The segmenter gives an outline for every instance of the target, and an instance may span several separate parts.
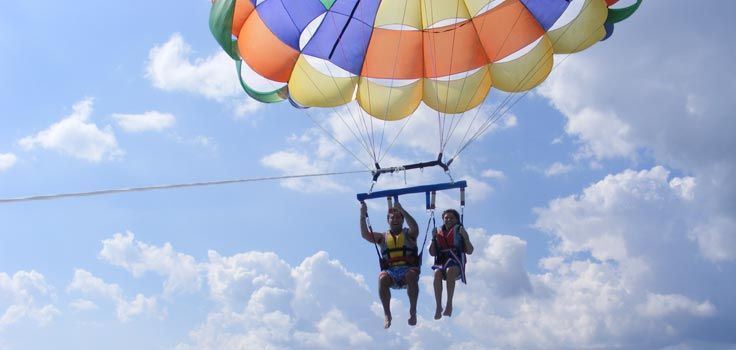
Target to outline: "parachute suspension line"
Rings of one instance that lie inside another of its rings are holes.
[[[394,136],[388,147],[385,149],[379,158],[379,163],[386,156],[397,140],[402,133],[405,128],[411,120],[417,113],[413,113],[407,117],[398,132]],[[403,16],[405,20],[406,11],[408,6],[408,1],[405,7]],[[430,41],[430,49],[434,52],[433,48],[432,41]],[[437,111],[438,115],[438,121],[441,121],[439,113],[441,112]],[[436,61],[434,61],[435,69],[436,72]],[[430,11],[432,8],[431,3],[430,5]],[[426,12],[421,15],[426,15]],[[434,89],[437,91],[439,89]],[[428,62],[424,62],[425,64]],[[439,97],[439,95],[436,96]],[[394,68],[395,70],[395,65]],[[423,79],[425,78],[420,78]]]
[[[483,133],[500,119],[505,116],[512,107],[526,96],[532,89],[526,91],[511,102],[513,98],[512,94],[507,95],[499,106],[498,105],[482,125],[480,129],[476,131],[470,139],[459,147],[451,159],[454,160],[460,153],[466,149],[468,145],[478,139]],[[541,69],[540,65],[544,56],[554,50],[554,45],[565,36],[572,26],[568,26],[552,44],[548,50],[536,62],[532,70],[528,71],[522,79],[517,83],[516,88],[520,87],[525,83]],[[581,40],[573,51],[577,51],[595,32],[591,32],[585,40]],[[553,69],[564,63],[570,55],[566,55],[560,62],[555,64]],[[586,2],[580,12],[583,12],[590,4],[590,2]],[[479,108],[476,112],[477,114],[480,110]],[[508,104],[509,106],[504,109]]]
[[[465,116],[467,108],[477,96],[480,90],[477,88],[473,94],[472,98],[469,99],[460,116],[457,123],[453,128],[451,124],[451,130],[448,135],[447,140],[443,148],[444,149],[447,145],[454,134],[457,128],[460,124],[460,120]],[[520,8],[519,12],[515,20],[501,44],[501,49],[504,47],[510,36],[517,24],[524,10]],[[482,104],[478,108],[477,106],[476,112],[468,125],[463,137],[458,146],[464,141],[467,136],[469,132],[473,127],[478,116],[477,110],[481,108]],[[488,17],[484,16],[479,29],[478,28],[477,32],[482,32]],[[461,95],[464,90],[466,80],[463,80],[463,84],[461,88]],[[486,100],[488,95],[485,96],[484,101]]]
[[[472,119],[464,133],[462,138],[458,144],[458,148],[464,143],[468,135],[472,129],[475,122],[483,105],[477,107]],[[507,34],[502,42],[499,50],[503,48],[507,42],[510,36],[517,24],[523,12],[523,8],[520,8],[516,18],[513,23]],[[486,22],[487,17],[484,17],[479,32],[481,32]],[[468,104],[465,109],[475,97],[478,93],[479,90],[476,90],[472,99],[468,100]],[[457,156],[458,152],[451,158],[453,159]],[[479,125],[485,125],[482,121]],[[453,135],[455,130],[453,130]]]
[[[455,23],[454,22],[455,29],[453,32],[451,43],[449,69],[447,83],[447,88],[445,93],[444,110],[447,111],[450,89],[450,77],[452,74],[452,70],[454,58],[454,53],[457,30],[460,26],[458,23],[459,10],[461,2],[458,0],[456,6],[456,10],[454,19]],[[445,132],[446,120],[449,113],[445,112],[445,115],[442,121],[440,148],[439,153],[444,153],[444,148],[449,140],[449,134],[445,136]],[[447,128],[449,132],[451,129],[453,119],[450,119],[450,128]],[[463,78],[463,84],[467,78],[467,73],[465,78]],[[462,90],[460,94],[462,96]],[[459,98],[458,101],[459,104]]]
[[[309,119],[338,144],[355,158],[362,164],[367,167],[363,161],[358,157],[346,146],[340,141],[337,138],[333,133],[329,131],[308,112],[307,109],[301,109],[309,118]],[[336,107],[331,107],[331,108],[340,121],[345,125],[348,130],[358,142],[365,152],[370,156],[371,154],[370,150],[365,142],[346,122],[344,117],[340,111]],[[317,90],[320,94],[325,101],[326,97],[322,91],[317,87]],[[307,75],[309,80],[316,86],[317,84]]]
[[[370,222],[370,220],[367,212],[366,211],[365,221],[366,219],[366,224],[370,233],[373,234],[374,231]],[[382,257],[380,251],[376,242],[375,243],[375,238],[372,240],[374,244],[375,250],[377,254],[379,261],[379,263],[382,259]],[[364,203],[364,201],[361,201],[361,203]]]
[[[377,160],[375,149],[375,142],[372,138],[372,121],[371,124],[371,130],[370,132],[368,126],[365,122],[362,109],[359,108],[359,123],[350,107],[348,106],[344,108],[347,109],[356,131],[360,134],[361,138],[366,146],[366,151],[375,163]],[[340,95],[343,100],[347,100],[343,94],[336,81],[334,76],[330,71],[330,76],[338,91],[340,91]],[[333,16],[332,25],[336,32],[338,31],[337,24]],[[359,0],[354,6],[351,16],[351,19],[359,3]],[[340,51],[345,59],[347,57],[342,46]],[[350,21],[349,18],[344,27],[341,32],[345,30]],[[333,49],[333,53],[338,44],[337,40]],[[362,124],[364,133],[361,130],[360,124]],[[350,129],[346,122],[344,125]],[[340,38],[336,39],[339,41]],[[353,96],[351,96],[351,101]]]
[[[394,89],[394,85],[396,72],[396,68],[398,64],[398,57],[401,45],[404,30],[399,31],[399,38],[396,46],[394,60],[394,64],[392,68],[392,72],[391,77],[392,77],[386,105],[385,114],[387,117],[390,110],[392,93]],[[378,153],[379,153],[379,161],[383,158],[382,151],[387,121],[388,120],[384,119],[381,134]],[[409,3],[410,2],[406,1],[402,16],[402,26],[406,20],[406,16]],[[402,128],[399,130],[403,130],[403,126]]]
[[[437,32],[433,27],[428,29],[431,38],[430,43],[430,56],[434,68],[435,76],[438,71],[436,55],[438,54],[437,47],[436,38]],[[442,113],[438,107],[437,111],[439,139],[439,148],[442,148],[444,132],[443,131],[442,117]],[[430,0],[429,9],[429,13],[423,13],[422,15],[429,18],[432,22],[431,23],[434,24],[435,17],[434,19],[433,7],[434,1]],[[435,87],[435,96],[436,102],[439,102],[439,79],[433,79]],[[428,63],[424,61],[425,65]],[[439,0],[442,1],[446,0]]]
[[[349,153],[359,162],[370,169],[364,162],[351,151],[330,132],[324,127],[305,109],[301,109],[309,118],[317,126],[344,149]],[[347,123],[344,117],[337,107],[330,107],[335,114],[350,132],[370,157],[371,154],[367,142],[357,134],[354,131]],[[303,67],[300,67],[314,87],[319,93],[325,102],[327,99],[324,93],[315,82],[310,75],[305,72]],[[330,77],[334,84],[337,86],[334,76],[330,75]],[[295,63],[298,58],[295,58]],[[313,35],[315,33],[309,33]],[[350,112],[349,108],[347,112]]]
[[[335,107],[331,107],[332,110],[338,118],[358,142],[365,152],[373,159],[376,159],[370,147],[369,142],[365,139],[364,135],[359,132],[360,128],[357,123],[353,114],[349,107],[345,108],[349,114],[352,121],[356,128],[351,127],[346,120],[347,119],[339,109]],[[328,131],[308,113],[306,113],[315,124],[335,141],[339,144],[362,164],[366,164],[362,161],[333,135],[332,133]],[[325,95],[318,85],[307,72],[305,72],[303,67],[299,67],[322,97],[323,101],[327,100]],[[337,80],[336,82],[334,75],[329,74],[330,78],[337,88],[338,87]],[[311,31],[309,35],[315,35]],[[345,99],[341,92],[341,98]],[[296,62],[297,58],[295,58],[295,64]],[[337,90],[340,91],[339,87]]]
[[[300,108],[309,118],[309,119],[334,141],[339,145],[354,158],[365,167],[370,171],[371,168],[356,155],[347,147],[334,136],[331,132],[326,129],[305,109]],[[359,137],[346,125],[348,129],[359,143],[363,147],[365,151],[369,153],[367,148],[361,141]],[[326,97],[316,84],[308,74],[306,75],[310,81],[315,86],[322,97],[323,101],[326,101]],[[344,124],[345,122],[341,114],[337,108],[333,107],[332,108],[333,111]],[[274,84],[269,82],[269,83],[274,89],[278,89]],[[238,71],[239,79],[241,79],[242,84],[242,78],[240,75],[240,71]],[[293,63],[296,63],[297,58],[295,58]]]
[[[339,145],[354,158],[367,169],[370,171],[372,168],[369,166],[356,155],[336,137],[333,133],[328,130],[320,123],[305,109],[301,110],[306,114],[311,121],[317,126],[335,142]],[[344,122],[340,116],[338,115],[339,119]],[[352,129],[351,132],[352,134]],[[357,140],[357,136],[356,137]]]
[[[371,172],[368,170],[361,170],[337,172],[292,175],[252,178],[246,178],[214,181],[187,183],[148,186],[98,190],[94,191],[69,193],[64,193],[11,198],[0,198],[0,204],[19,202],[37,201],[44,200],[52,200],[64,198],[83,197],[90,196],[114,194],[132,192],[139,192],[159,190],[222,185],[250,182],[255,182],[301,178],[331,176]]]
[[[379,164],[383,159],[388,153],[395,143],[407,125],[412,119],[416,113],[412,113],[411,115],[407,117],[399,130],[393,138],[389,145],[380,156],[379,159]]]

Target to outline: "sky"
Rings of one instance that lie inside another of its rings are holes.
[[[617,25],[613,37],[579,54],[555,57],[555,70],[541,86],[522,96],[509,112],[456,159],[451,177],[469,181],[465,224],[476,249],[468,261],[468,285],[458,285],[453,316],[436,321],[427,259],[421,276],[417,327],[407,327],[408,300],[402,291],[393,291],[394,326],[385,331],[377,290],[377,260],[374,248],[360,237],[356,193],[368,191],[372,180],[368,172],[328,176],[0,204],[0,349],[378,349],[734,349],[736,341],[736,184],[734,98],[736,87],[733,1],[698,2],[647,0],[633,17]],[[185,183],[367,170],[347,149],[366,159],[338,116],[357,109],[297,110],[287,103],[264,105],[249,99],[240,89],[232,60],[221,50],[207,28],[210,1],[78,1],[71,3],[44,1],[0,2],[0,199]],[[436,158],[436,117],[422,106],[385,159],[384,167]],[[426,169],[381,176],[376,187],[382,189],[449,181],[442,171]],[[423,208],[421,194],[400,199],[426,231],[429,214]],[[385,201],[368,203],[373,226],[384,230]],[[437,208],[459,207],[457,192],[441,192]],[[480,112],[493,111],[506,96],[492,91]]]

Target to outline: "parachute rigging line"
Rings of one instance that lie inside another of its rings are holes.
[[[445,142],[442,146],[443,152],[447,145],[454,134],[461,121],[466,114],[467,107],[470,105],[477,95],[480,90],[476,89],[471,99],[469,99],[463,110],[462,114],[457,118],[457,122],[453,128],[452,124],[451,122],[450,131]],[[516,27],[523,12],[521,7],[517,16],[512,25],[501,44],[499,51],[505,47],[509,37]],[[465,134],[472,128],[477,117],[479,113],[476,113],[469,124]],[[480,28],[477,32],[482,32],[484,27],[486,23],[487,17],[483,17]],[[466,81],[468,81],[465,78],[461,87],[461,95],[464,90]],[[541,63],[541,57],[534,66],[536,67],[540,61]],[[522,85],[517,84],[516,89]],[[460,102],[458,99],[458,105]]]
[[[468,128],[455,153],[449,160],[452,161],[473,142],[483,135],[484,132],[499,120],[505,116],[512,107],[526,96],[531,90],[531,89],[524,92],[512,102],[510,101],[515,98],[513,93],[509,93],[504,99],[500,105],[496,107],[479,129],[474,132],[471,138],[464,142],[471,127]],[[568,26],[546,51],[536,62],[533,69],[528,71],[520,81],[516,84],[515,89],[522,86],[541,69],[542,58],[552,51],[555,43],[562,39],[573,26]],[[588,36],[577,45],[573,51],[577,51],[595,32],[591,32]],[[558,63],[554,65],[552,72],[557,67],[564,63],[570,55],[568,54]],[[587,0],[580,11],[581,13],[592,3]],[[473,120],[480,112],[482,108],[478,107]],[[509,106],[504,109],[508,104]]]
[[[84,192],[66,193],[10,198],[0,198],[0,204],[19,202],[37,201],[44,200],[51,200],[65,198],[80,197],[113,194],[131,192],[140,192],[157,190],[172,189],[221,185],[250,182],[255,182],[290,179],[301,178],[331,176],[371,172],[364,170],[356,170],[354,171],[332,172],[323,173],[292,175],[253,178],[246,178],[214,181],[161,185],[101,190]]]
[[[399,38],[397,41],[393,62],[390,87],[387,100],[385,111],[385,115],[387,115],[390,109],[391,103],[391,98],[394,88],[396,73],[396,68],[398,64],[399,51],[404,33],[404,31],[399,31]],[[379,146],[379,162],[383,159],[382,150],[385,133],[386,125],[388,123],[384,119]],[[405,4],[402,15],[402,22],[400,23],[405,23],[406,19],[407,8],[409,3],[405,1]],[[370,99],[370,84],[368,84],[369,105],[371,104]],[[402,132],[404,127],[408,121],[400,128],[398,135]],[[392,141],[389,147],[393,145]],[[394,137],[393,141],[397,140]]]

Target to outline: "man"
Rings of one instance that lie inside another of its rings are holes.
[[[466,231],[460,222],[460,215],[455,209],[448,209],[442,213],[443,224],[440,228],[433,231],[433,236],[429,251],[431,255],[436,257],[434,267],[434,287],[436,306],[436,311],[434,319],[440,319],[443,315],[448,317],[452,315],[453,305],[453,299],[456,279],[460,279],[465,283],[465,263],[464,254],[472,254],[474,248],[470,241]],[[443,280],[446,280],[447,300],[444,312],[441,303],[443,288]]]
[[[416,307],[419,290],[418,283],[419,272],[417,253],[417,246],[418,226],[414,218],[398,203],[388,211],[387,219],[389,226],[389,231],[385,233],[370,231],[366,221],[368,216],[366,204],[361,202],[360,218],[361,236],[368,241],[381,247],[381,271],[379,275],[379,293],[385,316],[384,328],[390,328],[392,318],[390,309],[391,289],[401,289],[406,288],[410,303],[408,325],[415,326],[417,321],[416,312]],[[403,227],[405,218],[409,228]]]

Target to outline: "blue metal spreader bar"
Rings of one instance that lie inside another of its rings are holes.
[[[393,197],[394,201],[398,202],[398,196],[407,194],[420,193],[426,193],[427,208],[430,208],[430,193],[438,191],[458,188],[463,189],[467,187],[467,184],[465,180],[455,182],[411,187],[378,191],[370,193],[361,193],[357,194],[357,199],[362,202],[368,199]]]

